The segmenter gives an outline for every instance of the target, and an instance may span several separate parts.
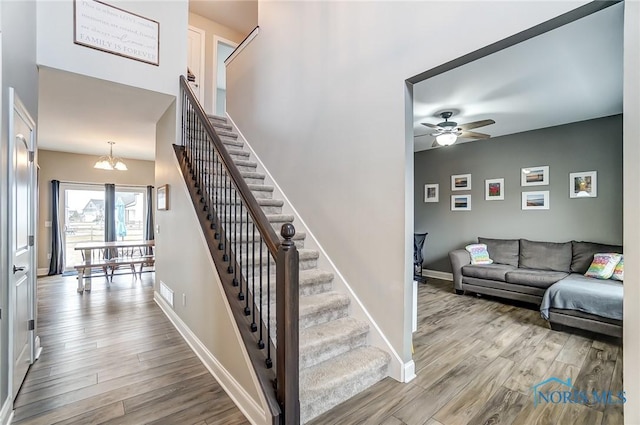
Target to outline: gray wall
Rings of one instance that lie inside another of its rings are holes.
[[[429,232],[424,249],[426,269],[450,272],[448,252],[476,241],[478,236],[494,238],[522,238],[545,241],[582,240],[622,245],[622,115],[608,117],[463,144],[415,153],[415,232]],[[569,198],[569,172],[597,171],[598,198]],[[454,194],[471,194],[471,211],[450,211],[451,188],[450,179],[452,174],[472,173],[472,190]],[[520,186],[521,167],[549,165],[550,182],[548,186]],[[550,190],[550,210],[521,210],[521,191]],[[505,201],[484,201],[484,179],[505,178]],[[423,193],[425,183],[439,183],[439,203],[425,203]]]

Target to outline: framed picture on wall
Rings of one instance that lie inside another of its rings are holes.
[[[424,189],[424,202],[427,203],[435,203],[439,202],[439,184],[425,184]]]
[[[570,189],[569,192],[570,198],[582,198],[597,197],[597,171],[590,171],[588,172],[577,172],[569,174],[569,185]]]
[[[160,210],[167,210],[169,209],[168,200],[169,190],[169,186],[166,184],[157,188],[157,209]]]
[[[451,211],[471,211],[471,195],[451,195]]]
[[[549,185],[549,166],[536,166],[534,167],[527,167],[521,169],[521,186],[528,186]]]
[[[458,175],[451,175],[451,191],[462,191],[471,190],[471,174],[462,174]]]
[[[549,210],[549,191],[533,191],[531,192],[522,192],[522,210]]]
[[[485,180],[485,200],[489,201],[496,200],[504,200],[504,178],[500,178],[496,179],[489,179]]]

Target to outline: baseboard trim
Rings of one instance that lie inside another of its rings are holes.
[[[47,268],[37,268],[37,276],[44,276],[48,275],[49,269]]]
[[[403,371],[404,383],[407,383],[411,381],[416,378],[415,367],[415,362],[412,360],[404,364]]]
[[[10,425],[13,419],[14,413],[12,406],[13,406],[13,401],[11,397],[7,397],[7,398],[3,404],[0,413],[0,425]]]
[[[424,276],[442,280],[453,281],[453,277],[452,273],[444,272],[435,270],[423,269],[423,274]]]
[[[266,424],[266,416],[262,407],[258,405],[223,366],[204,345],[199,339],[171,308],[157,291],[154,291],[154,300],[204,365],[250,422],[254,425],[259,425]]]

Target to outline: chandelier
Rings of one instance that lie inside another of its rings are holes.
[[[110,152],[108,156],[101,156],[97,162],[95,163],[94,168],[98,169],[109,170],[113,170],[126,171],[128,168],[124,163],[121,158],[113,156],[113,146],[116,142],[110,141],[106,142],[110,145]]]

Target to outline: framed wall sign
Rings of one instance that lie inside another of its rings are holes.
[[[169,187],[168,185],[164,185],[157,188],[157,209],[160,210],[168,210],[169,208],[168,197],[169,193]]]
[[[159,66],[159,23],[155,21],[124,10],[97,0],[74,0],[74,43],[120,56]]]

